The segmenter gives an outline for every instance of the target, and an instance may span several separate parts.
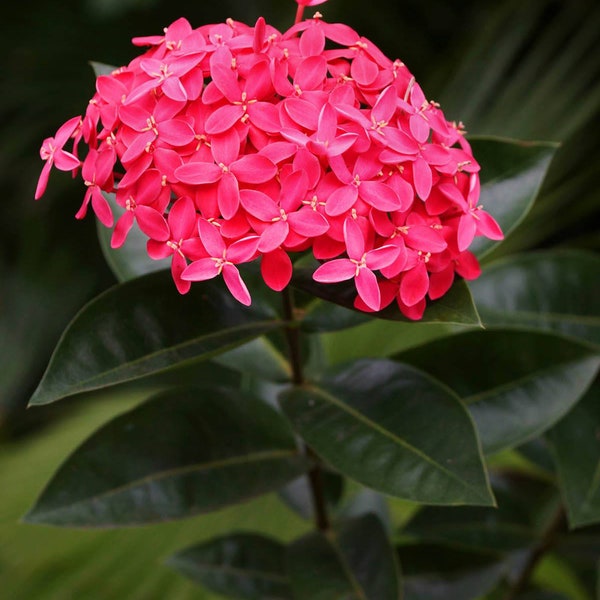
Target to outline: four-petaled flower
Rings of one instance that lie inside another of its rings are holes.
[[[241,239],[228,246],[214,225],[203,219],[198,221],[199,237],[208,253],[208,257],[194,261],[182,272],[181,277],[184,281],[204,281],[222,275],[225,283],[233,296],[241,303],[245,305],[250,305],[251,299],[249,292],[240,275],[239,271],[235,265],[251,261],[256,257],[259,240],[259,236],[249,236]]]
[[[369,308],[375,311],[381,310],[381,298],[377,278],[374,271],[384,268],[395,261],[399,253],[398,247],[391,245],[387,245],[366,251],[364,235],[358,223],[350,217],[344,223],[344,237],[347,249],[348,258],[336,259],[321,265],[315,272],[313,276],[315,280],[324,283],[331,283],[343,281],[354,278],[359,296]]]
[[[35,200],[40,199],[46,190],[51,168],[54,166],[60,170],[65,171],[72,171],[79,167],[80,163],[79,159],[71,153],[64,150],[64,146],[72,136],[75,131],[81,123],[81,117],[74,117],[61,126],[53,137],[45,139],[40,150],[40,156],[42,160],[46,161],[39,178],[35,193]]]

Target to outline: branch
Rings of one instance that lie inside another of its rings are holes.
[[[503,600],[515,600],[518,596],[526,587],[538,564],[546,553],[550,551],[556,543],[558,535],[564,528],[566,523],[566,516],[562,504],[553,516],[543,533],[540,541],[531,551],[527,560],[523,566],[515,581],[511,586]]]
[[[312,498],[316,527],[321,531],[326,531],[330,528],[323,488],[323,476],[318,457],[310,447],[304,445],[305,454],[313,461],[314,467],[309,471],[308,475]],[[300,340],[300,333],[298,327],[292,324],[285,327],[285,333],[288,345],[289,355],[292,371],[292,380],[295,385],[300,386],[304,384],[304,377],[302,363]],[[284,319],[290,324],[295,320],[293,296],[289,286],[282,290]]]

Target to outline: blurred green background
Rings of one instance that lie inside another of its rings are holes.
[[[24,0],[12,4],[0,42],[3,57],[0,81],[0,189],[5,211],[0,224],[0,592],[1,600],[210,598],[159,564],[168,553],[201,537],[258,523],[265,531],[290,537],[306,527],[273,497],[185,523],[118,532],[63,531],[17,523],[45,482],[68,453],[96,427],[141,398],[126,391],[110,399],[97,395],[27,412],[25,406],[65,325],[85,301],[115,282],[96,243],[93,218],[78,223],[73,217],[83,197],[83,187],[62,173],[53,173],[46,196],[38,204],[32,200],[41,165],[38,152],[42,141],[70,117],[82,113],[95,88],[90,60],[121,66],[138,52],[130,43],[132,36],[157,34],[177,17],[186,16],[194,26],[234,18],[252,24],[260,14],[281,30],[291,25],[296,6],[291,0],[223,0],[216,2],[173,0]],[[596,136],[600,130],[600,4],[592,0],[465,0],[459,3],[442,0],[332,0],[319,8],[329,21],[343,21],[379,45],[390,57],[403,59],[430,98],[440,102],[448,119],[463,120],[470,135],[486,134],[563,142],[536,206],[526,221],[498,252],[561,246],[599,249],[600,204],[597,180],[600,152]]]

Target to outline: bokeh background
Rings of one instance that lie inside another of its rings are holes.
[[[41,142],[72,116],[82,113],[95,88],[89,60],[116,65],[126,64],[139,51],[130,44],[132,36],[156,34],[181,15],[196,26],[229,18],[253,23],[260,14],[281,30],[291,25],[296,6],[291,0],[60,0],[23,0],[11,4],[11,17],[5,16],[0,45],[0,196],[4,212],[0,224],[0,599],[17,600],[211,598],[162,566],[160,561],[174,549],[218,532],[259,524],[266,532],[291,537],[306,527],[273,497],[185,523],[118,532],[64,531],[18,523],[61,460],[85,437],[106,420],[139,400],[139,394],[127,388],[108,398],[101,395],[70,400],[48,408],[24,409],[62,331],[75,312],[89,299],[115,282],[97,244],[93,217],[79,223],[73,218],[84,193],[79,181],[75,185],[67,174],[53,173],[47,194],[39,203],[32,200],[41,165],[38,152]],[[592,0],[427,0],[331,0],[319,8],[327,20],[345,22],[376,43],[392,58],[402,58],[430,98],[440,102],[448,119],[463,120],[470,135],[488,135],[562,142],[534,210],[514,235],[495,253],[562,246],[600,250],[599,222],[600,122],[600,4]]]

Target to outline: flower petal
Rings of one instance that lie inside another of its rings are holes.
[[[414,305],[421,301],[426,296],[429,286],[429,281],[426,268],[424,262],[418,262],[414,268],[404,273],[400,286],[400,298],[405,305],[409,307]]]
[[[213,163],[199,162],[190,162],[175,169],[175,175],[178,181],[189,184],[198,185],[215,183],[222,177],[223,173],[222,169]]]
[[[360,184],[359,191],[360,197],[373,207],[384,212],[399,210],[402,204],[395,191],[389,186],[383,183],[371,181],[365,181]]]
[[[348,259],[335,259],[322,264],[313,274],[313,280],[323,283],[333,283],[355,278],[357,266]]]
[[[238,160],[231,164],[230,168],[239,181],[246,183],[253,184],[265,183],[275,177],[277,173],[277,168],[275,164],[267,158],[258,154],[251,154],[242,157]]]
[[[240,275],[238,270],[234,265],[226,264],[223,268],[222,274],[225,282],[229,290],[235,299],[245,306],[249,306],[251,303],[251,297],[247,287]]]
[[[272,289],[276,291],[281,291],[288,285],[291,279],[293,271],[292,263],[290,258],[284,250],[277,248],[272,252],[264,254],[261,261],[261,274],[266,284]]]
[[[375,311],[380,311],[381,297],[377,279],[374,273],[369,268],[361,268],[355,279],[355,283],[357,288],[358,294],[368,307]]]
[[[313,238],[322,235],[328,231],[330,226],[326,218],[321,214],[308,207],[305,207],[296,212],[288,214],[288,221],[293,231],[302,236],[309,238]]]
[[[181,274],[181,279],[188,281],[202,281],[211,279],[219,275],[217,262],[211,258],[204,258],[193,262],[186,267]]]
[[[267,253],[271,252],[282,245],[286,239],[289,233],[289,225],[287,221],[279,220],[267,227],[260,236],[260,242],[258,246],[258,251]]]
[[[240,194],[238,182],[235,176],[230,173],[224,173],[218,184],[217,193],[217,199],[220,212],[225,219],[231,219],[236,213],[239,207],[240,201]]]
[[[206,120],[205,125],[205,131],[210,135],[222,133],[234,126],[244,115],[244,110],[241,105],[226,105],[216,109]]]

